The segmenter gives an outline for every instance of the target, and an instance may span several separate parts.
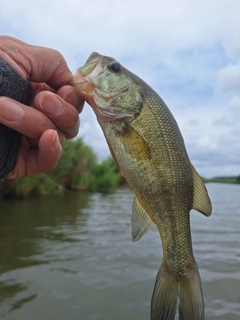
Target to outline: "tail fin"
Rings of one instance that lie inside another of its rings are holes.
[[[193,266],[185,273],[181,272],[177,273],[170,272],[163,263],[158,273],[155,284],[151,305],[151,320],[174,320],[178,304],[179,312],[179,320],[204,320],[204,305],[200,277],[196,263],[194,262]]]

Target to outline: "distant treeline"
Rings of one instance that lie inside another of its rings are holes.
[[[210,182],[225,183],[236,184],[240,184],[240,175],[235,177],[232,176],[226,177],[227,176],[223,177],[216,177],[208,179],[204,179],[205,182]]]
[[[118,169],[115,163],[111,157],[101,162],[98,161],[97,157],[90,147],[85,144],[81,138],[73,140],[67,140],[64,145],[62,155],[56,169],[51,172],[47,173],[36,174],[31,176],[19,178],[14,180],[5,180],[0,182],[0,197],[11,196],[27,196],[34,193],[41,194],[49,194],[58,193],[64,190],[75,190],[98,191],[104,192],[113,190],[121,184],[122,179]]]

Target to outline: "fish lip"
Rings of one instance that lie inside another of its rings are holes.
[[[70,84],[79,91],[82,91],[80,92],[85,93],[86,89],[90,86],[90,80],[83,76],[77,71],[77,72],[72,79]]]
[[[77,73],[83,77],[87,77],[96,67],[97,65],[97,61],[94,61],[90,62],[86,62],[82,67],[78,68]]]
[[[96,52],[93,52],[88,58],[84,65],[84,66],[81,67],[76,71],[79,72],[82,76],[86,76],[85,77],[91,74],[94,70],[96,67],[98,72],[102,69],[103,71],[102,60],[102,59],[106,57]],[[93,73],[96,74],[96,73],[97,72]]]
[[[91,94],[92,91],[94,86],[91,82],[92,79],[97,75],[103,71],[103,68],[100,62],[101,62],[100,55],[97,53],[92,53],[83,66],[79,68],[78,69],[71,82],[71,86],[72,84],[76,89],[81,91],[83,94],[87,94],[87,95]]]
[[[100,53],[94,52],[87,58],[89,59],[87,59],[85,64],[87,64],[94,61],[98,61],[101,56],[102,58],[102,55],[98,54]]]

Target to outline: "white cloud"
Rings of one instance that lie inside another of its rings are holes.
[[[239,122],[240,116],[240,96],[233,96],[226,106],[226,110],[223,117],[219,116],[221,117],[218,116],[214,123],[214,124],[226,127],[229,129],[229,127],[235,128],[240,130]]]
[[[66,2],[53,0],[32,1],[28,0],[14,0],[14,7],[9,1],[0,1],[1,23],[1,33],[11,35],[32,44],[52,47],[62,52],[73,72],[84,63],[91,52],[96,51],[114,57],[147,82],[159,93],[169,106],[177,120],[182,131],[190,156],[200,173],[207,176],[240,173],[240,164],[235,163],[239,157],[240,147],[235,135],[239,133],[236,119],[239,115],[240,57],[240,0],[204,0],[200,1],[184,0],[180,2],[176,0],[165,1],[153,0],[146,1],[128,0],[117,1],[105,0],[70,0]],[[80,133],[101,157],[109,153],[106,143],[93,113],[86,107],[81,117],[81,126]]]
[[[236,92],[240,95],[240,55],[239,58],[239,63],[235,65],[229,65],[219,71],[217,75],[217,89],[218,91],[227,92],[231,91]]]

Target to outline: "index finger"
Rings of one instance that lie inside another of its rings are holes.
[[[37,46],[30,45],[19,40],[11,37],[6,36],[2,36],[0,44],[0,50],[2,58],[10,64],[22,78],[35,82],[44,82],[48,84],[51,88],[57,89],[66,84],[71,80],[73,76],[67,65],[65,60],[61,53],[56,50],[48,48]]]

